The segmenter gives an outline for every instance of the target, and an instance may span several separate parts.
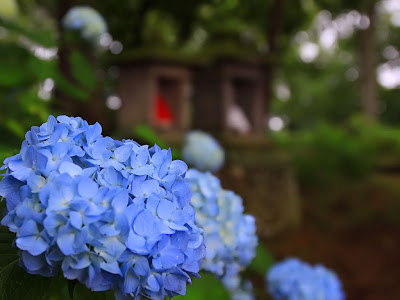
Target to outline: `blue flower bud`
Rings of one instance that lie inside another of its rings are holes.
[[[311,300],[316,300],[320,299],[329,300],[344,300],[345,296],[340,281],[335,273],[321,265],[312,266],[295,258],[289,258],[272,266],[266,275],[266,280],[268,291],[274,300],[294,300],[298,299]]]
[[[63,18],[62,23],[65,29],[79,32],[83,39],[96,44],[99,43],[101,36],[107,32],[107,26],[105,21],[103,17],[94,9],[88,6],[76,6],[71,8]]]
[[[186,136],[182,154],[184,159],[188,164],[201,171],[208,171],[215,172],[219,170],[224,164],[225,154],[223,149],[216,139],[215,139],[210,135],[204,132],[200,131],[190,131]]]

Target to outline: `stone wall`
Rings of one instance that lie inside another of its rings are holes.
[[[301,223],[301,209],[299,193],[297,184],[290,161],[282,152],[278,151],[263,138],[255,138],[251,136],[237,138],[233,137],[223,139],[223,145],[226,150],[227,160],[225,167],[220,171],[218,175],[224,187],[233,190],[243,198],[244,204],[246,211],[256,217],[258,234],[261,238],[269,238],[291,228],[296,227]]]

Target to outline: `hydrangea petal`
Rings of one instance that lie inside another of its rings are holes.
[[[153,214],[146,210],[140,213],[136,218],[134,222],[134,229],[137,234],[148,237],[152,233],[156,220]]]
[[[59,170],[59,171],[62,175],[62,173],[66,173],[70,175],[71,177],[75,177],[81,174],[82,172],[82,168],[75,164],[71,162],[64,162],[60,165]]]
[[[20,181],[11,176],[7,176],[0,181],[0,196],[6,198],[10,193],[15,192],[23,185],[23,182]]]
[[[134,293],[136,290],[139,284],[139,277],[134,275],[130,272],[128,272],[125,277],[124,279],[123,286],[123,292],[127,294]]]
[[[92,198],[96,194],[98,190],[98,186],[94,181],[89,178],[86,177],[81,179],[78,185],[78,191],[80,195],[81,196],[85,198]]]
[[[23,250],[27,250],[31,255],[36,256],[41,254],[46,251],[49,246],[47,242],[40,236],[25,236],[16,239],[16,244],[19,249]]]
[[[149,253],[149,251],[146,247],[146,240],[142,237],[138,235],[131,232],[130,231],[126,244],[127,248],[133,252],[138,254],[142,254],[144,255]]]
[[[30,253],[26,251],[22,251],[21,256],[24,266],[30,271],[37,271],[43,267],[46,263],[45,257],[43,255],[39,255],[35,256],[31,255]]]
[[[73,233],[66,233],[59,236],[58,236],[57,240],[57,244],[64,255],[71,255],[76,254],[75,250],[73,247],[75,238],[75,234]]]
[[[184,260],[184,256],[182,252],[177,247],[172,245],[168,245],[162,250],[161,254],[160,259],[164,268],[171,268],[183,262]]]

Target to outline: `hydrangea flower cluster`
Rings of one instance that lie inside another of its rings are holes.
[[[255,299],[252,282],[248,280],[245,280],[241,286],[237,289],[233,290],[230,292],[231,298],[231,300],[253,300]]]
[[[205,253],[202,231],[195,223],[195,212],[190,203],[191,193],[185,175],[188,166],[182,161],[172,159],[171,150],[163,150],[156,146],[149,149],[147,145],[142,146],[132,140],[117,141],[101,135],[102,128],[98,123],[90,125],[80,118],[61,116],[55,118],[51,115],[46,123],[27,132],[19,154],[5,159],[3,169],[7,169],[0,184],[0,196],[6,198],[7,214],[0,223],[16,234],[15,246],[20,250],[20,264],[28,273],[49,276],[55,275],[60,265],[65,277],[70,280],[76,279],[94,291],[113,289],[121,299],[148,297],[152,299],[162,299],[186,292],[186,283],[191,283],[190,275],[197,277],[200,266]]]
[[[345,296],[340,281],[335,273],[321,265],[312,266],[295,258],[290,258],[274,265],[269,271],[266,276],[268,291],[274,300],[296,300],[300,299],[305,300],[344,300]]]
[[[182,153],[184,159],[188,164],[201,171],[207,171],[216,172],[223,166],[225,157],[224,150],[215,138],[208,134],[204,132],[200,131],[190,131],[186,136],[184,145]]]
[[[204,238],[207,246],[206,257],[201,268],[214,274],[221,279],[226,288],[231,291],[240,288],[241,279],[239,274],[241,270],[247,266],[255,256],[255,251],[258,241],[256,234],[255,218],[253,216],[244,214],[244,210],[241,197],[231,191],[222,189],[219,179],[208,172],[204,173],[194,169],[189,169],[186,176],[189,181],[192,197],[191,202],[196,211],[195,219],[197,224],[204,229]]]
[[[78,31],[82,37],[84,39],[95,44],[99,42],[101,36],[107,32],[107,26],[105,21],[103,17],[94,9],[88,6],[75,6],[69,10],[63,18],[62,23],[65,28],[69,30]]]

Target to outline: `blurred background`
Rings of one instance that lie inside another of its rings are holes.
[[[342,280],[349,299],[400,299],[400,255],[400,108],[400,0],[301,0],[297,1],[271,0],[171,0],[79,1],[57,0],[0,0],[0,159],[17,153],[26,131],[32,126],[45,122],[49,114],[81,116],[90,123],[99,122],[105,134],[118,138],[133,138],[139,142],[173,148],[175,158],[179,158],[185,134],[192,129],[201,129],[214,135],[226,150],[226,164],[218,174],[225,188],[232,189],[243,197],[246,210],[256,217],[260,242],[271,253],[265,261],[297,256],[312,263],[320,262],[335,270]],[[97,10],[103,18],[96,18],[91,15],[65,18],[68,11],[76,5],[89,6]],[[263,278],[252,274],[256,289],[263,290]]]

